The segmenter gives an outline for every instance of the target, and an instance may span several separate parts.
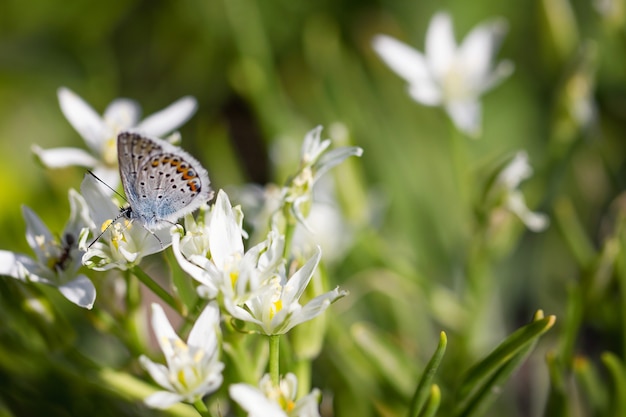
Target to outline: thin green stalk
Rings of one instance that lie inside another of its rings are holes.
[[[212,417],[212,415],[209,411],[204,402],[200,399],[195,401],[193,405],[198,412],[202,417]]]
[[[181,306],[174,298],[174,297],[158,284],[147,274],[143,270],[137,266],[131,267],[131,272],[145,285],[156,295],[163,301],[175,310],[181,314],[184,318],[186,315]]]
[[[291,245],[296,225],[296,221],[293,217],[293,215],[291,212],[292,205],[289,203],[285,203],[285,205],[283,208],[283,212],[286,222],[284,234],[285,241],[284,243],[283,257],[286,261],[290,255]]]
[[[125,277],[127,289],[126,290],[126,314],[122,317],[124,330],[126,335],[125,339],[128,343],[128,347],[131,351],[136,353],[145,351],[144,350],[143,338],[141,336],[139,322],[139,308],[141,304],[141,296],[139,286],[137,282],[134,280],[126,270]]]
[[[450,150],[457,189],[460,197],[461,207],[462,211],[466,212],[469,210],[471,202],[471,194],[468,186],[471,182],[468,177],[467,148],[467,138],[459,132],[454,123],[450,122]]]
[[[280,335],[270,335],[269,338],[269,372],[272,383],[275,387],[279,385],[279,380],[280,374],[279,374],[280,342]]]

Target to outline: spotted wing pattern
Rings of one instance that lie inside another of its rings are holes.
[[[173,223],[185,214],[197,209],[203,203],[211,199],[213,194],[207,172],[196,159],[183,150],[160,139],[146,136],[131,132],[123,132],[118,137],[118,156],[121,179],[130,206],[128,210],[128,218],[140,220],[144,226],[150,229],[157,229]]]

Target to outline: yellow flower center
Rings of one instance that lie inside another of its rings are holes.
[[[276,314],[281,311],[283,307],[282,302],[282,300],[278,299],[277,301],[273,302],[273,307],[270,311],[270,319],[272,319],[275,315]]]
[[[239,276],[239,275],[238,271],[231,271],[229,275],[230,277],[232,287],[234,288],[236,283]]]
[[[117,251],[119,248],[119,242],[127,242],[126,236],[123,232],[128,229],[132,228],[132,223],[127,219],[124,220],[124,224],[118,223],[112,225],[113,221],[112,219],[108,219],[102,223],[100,230],[103,234],[107,229],[111,228],[111,242]]]
[[[464,70],[457,62],[453,62],[445,75],[444,79],[442,80],[443,84],[443,89],[445,97],[453,100],[464,99],[471,95],[471,90],[473,86],[468,85],[468,80],[465,76]]]
[[[103,232],[113,223],[112,219],[109,219],[102,223],[100,231]]]
[[[285,397],[281,395],[279,403],[282,409],[288,412],[292,411],[295,407],[295,402],[292,400]]]

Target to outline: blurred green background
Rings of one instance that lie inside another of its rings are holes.
[[[560,346],[569,328],[576,334],[573,351],[597,363],[601,352],[609,350],[624,359],[623,302],[613,270],[616,255],[605,263],[595,257],[613,231],[624,204],[616,202],[625,186],[626,128],[626,39],[623,2],[614,0],[617,9],[604,16],[587,0],[470,1],[319,1],[315,2],[231,0],[82,1],[4,0],[0,4],[0,174],[0,248],[29,253],[19,206],[28,204],[54,230],[61,230],[68,216],[67,189],[79,187],[84,172],[79,168],[52,171],[39,166],[30,149],[34,143],[44,148],[86,145],[61,114],[55,91],[62,85],[74,90],[100,113],[117,96],[136,99],[147,116],[185,95],[195,95],[200,106],[195,116],[181,128],[183,146],[206,165],[216,189],[246,183],[283,182],[296,163],[299,144],[307,131],[321,123],[326,137],[334,123],[342,123],[349,133],[348,143],[364,148],[364,157],[349,164],[360,188],[339,190],[357,231],[352,249],[329,269],[332,284],[346,287],[354,293],[327,313],[341,316],[340,324],[329,328],[328,347],[314,366],[313,385],[335,392],[336,415],[394,414],[407,402],[417,376],[437,343],[439,330],[448,332],[450,347],[463,330],[454,326],[456,307],[472,240],[475,210],[460,202],[453,164],[450,123],[441,109],[419,106],[406,94],[404,82],[391,72],[372,51],[371,38],[380,32],[395,36],[422,51],[427,24],[435,12],[446,9],[453,17],[457,41],[485,19],[504,17],[510,27],[497,58],[514,61],[515,73],[483,98],[483,137],[467,143],[465,157],[475,177],[474,206],[496,166],[519,149],[527,150],[536,174],[522,186],[530,207],[549,213],[552,222],[549,230],[535,235],[516,223],[489,262],[496,326],[480,337],[481,352],[449,353],[441,368],[443,416],[455,403],[446,393],[453,388],[458,372],[489,352],[501,338],[529,320],[538,308],[560,320],[525,367],[505,389],[505,393],[488,415],[541,415],[549,392],[544,353]],[[56,410],[49,415],[112,414],[120,411],[93,407],[99,401],[93,391],[71,394],[72,382],[62,395],[44,395],[59,372],[15,383],[20,366],[7,367],[15,351],[3,348],[0,398],[11,407],[39,394]],[[345,363],[360,325],[372,327],[401,352],[398,357],[408,361],[404,376],[383,375],[385,366],[363,362]],[[597,295],[585,301],[581,320],[567,328],[568,296],[599,265],[609,269]],[[568,105],[581,92],[570,80],[579,75],[578,81],[589,87],[598,117],[582,128],[571,116]],[[0,339],[20,345],[12,332],[30,325],[16,310],[4,307]],[[4,300],[15,292],[14,284],[0,280]],[[587,248],[592,259],[576,256],[576,241]],[[571,222],[580,228],[581,236],[571,237]],[[69,305],[69,317],[83,314]],[[126,415],[140,412],[120,405]],[[594,411],[593,400],[580,400]]]

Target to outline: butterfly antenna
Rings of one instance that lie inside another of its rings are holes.
[[[87,170],[88,173],[98,181],[109,189],[122,199],[127,202],[128,201],[125,196],[124,196],[110,186],[97,176],[90,170]]]

